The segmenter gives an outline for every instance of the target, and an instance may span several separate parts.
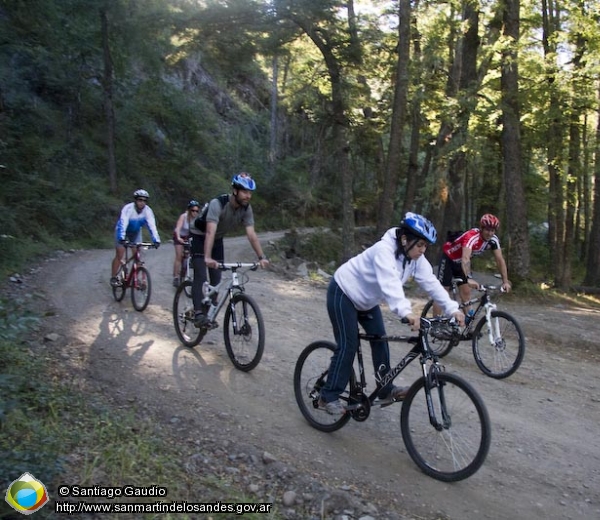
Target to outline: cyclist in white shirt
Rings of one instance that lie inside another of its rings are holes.
[[[380,303],[385,301],[394,314],[407,320],[413,329],[419,328],[419,317],[412,312],[412,306],[404,292],[404,283],[411,278],[441,306],[446,314],[455,317],[460,325],[464,324],[464,314],[459,311],[458,303],[452,300],[433,272],[432,266],[424,255],[429,244],[436,243],[437,233],[432,223],[421,215],[408,212],[398,227],[389,229],[379,241],[338,268],[330,281],[327,297],[327,308],[337,346],[331,360],[326,383],[321,392],[318,405],[333,415],[346,413],[339,396],[348,384],[353,361],[358,347],[358,324],[362,326],[366,333],[381,336],[386,334]],[[374,341],[370,343],[376,378],[384,377],[390,369],[390,358],[388,342]],[[394,386],[390,383],[380,390],[379,397],[381,403],[402,400],[409,388]]]
[[[118,220],[115,227],[115,256],[112,262],[112,274],[110,282],[113,287],[119,283],[116,277],[116,274],[125,255],[125,248],[123,244],[128,241],[133,243],[142,242],[142,227],[146,227],[150,234],[152,243],[158,248],[160,244],[160,237],[157,229],[155,217],[153,211],[147,204],[149,197],[148,191],[142,189],[138,189],[133,193],[134,201],[125,205],[122,209]]]

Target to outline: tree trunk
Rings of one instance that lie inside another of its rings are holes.
[[[325,28],[314,26],[313,22],[294,17],[294,21],[307,35],[321,52],[327,68],[331,89],[333,148],[334,146],[334,162],[337,166],[340,173],[342,202],[342,262],[346,261],[355,254],[353,194],[353,174],[348,157],[349,149],[347,130],[349,124],[347,116],[346,99],[342,77],[342,65],[335,53],[330,40],[334,40]]]
[[[546,74],[549,95],[548,128],[547,149],[546,149],[549,178],[548,233],[550,256],[553,260],[554,268],[554,278],[555,284],[560,280],[564,261],[564,192],[563,177],[560,167],[562,163],[561,151],[563,143],[563,123],[562,118],[563,108],[556,84],[556,74],[557,66],[555,61],[557,56],[555,38],[560,26],[558,7],[555,13],[553,6],[548,6],[547,0],[542,0],[543,28],[543,43],[547,69]]]
[[[268,178],[272,179],[275,173],[275,166],[277,158],[278,128],[278,57],[276,53],[272,59],[272,72],[270,118],[270,140],[268,162]]]
[[[410,27],[411,13],[410,0],[399,0],[399,26],[398,59],[396,69],[396,80],[392,113],[389,147],[383,185],[379,194],[379,210],[376,230],[379,236],[391,225],[399,177],[403,174],[402,155],[403,130],[406,122],[408,84],[409,78],[408,65],[410,57]]]
[[[478,50],[480,46],[479,29],[479,6],[472,2],[465,2],[463,16],[466,30],[461,39],[461,44],[458,48],[460,66],[458,80],[459,89],[457,95],[460,105],[460,110],[457,115],[456,126],[452,139],[453,153],[448,164],[448,181],[449,187],[448,196],[444,210],[443,225],[444,230],[460,228],[464,205],[467,164],[466,153],[463,149],[468,137],[468,127],[471,114],[476,105],[478,86],[477,61]]]
[[[510,202],[506,217],[505,234],[508,238],[507,259],[511,279],[523,280],[529,276],[530,261],[527,204],[524,187],[521,142],[520,114],[518,82],[519,78],[518,63],[518,51],[520,16],[520,0],[505,0],[504,23],[504,34],[510,42],[503,51],[501,77],[502,109],[502,129],[501,136],[506,198]]]
[[[411,25],[412,27],[413,56],[412,61],[415,65],[414,69],[415,71],[414,76],[411,80],[414,90],[414,94],[410,106],[411,134],[408,155],[406,190],[401,214],[405,214],[408,211],[422,212],[421,207],[417,203],[416,199],[420,176],[419,169],[420,138],[422,125],[421,104],[423,93],[421,69],[422,55],[420,40],[420,35],[416,22],[413,17]]]
[[[587,259],[587,267],[584,281],[584,285],[591,286],[600,287],[600,110],[599,110],[596,130],[594,184],[593,212]],[[600,102],[600,88],[597,94]]]
[[[107,128],[107,146],[109,182],[110,191],[113,195],[117,195],[117,173],[115,151],[115,120],[113,100],[113,68],[112,59],[110,51],[109,39],[108,20],[106,6],[102,6],[100,10],[101,29],[104,65],[104,71],[102,80],[103,96],[103,104]]]
[[[587,265],[586,274],[584,280],[584,285],[591,286],[600,287],[600,160],[600,121],[597,134],[596,159],[595,175],[594,198],[594,203],[593,216],[587,256]]]

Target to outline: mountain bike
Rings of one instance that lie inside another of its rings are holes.
[[[488,376],[497,379],[506,378],[515,372],[522,363],[525,352],[525,337],[516,319],[508,313],[498,310],[496,304],[492,300],[492,295],[501,291],[500,287],[492,285],[479,285],[479,291],[484,294],[459,305],[461,309],[477,304],[474,314],[467,316],[466,324],[463,329],[446,330],[442,327],[438,327],[432,331],[430,344],[431,348],[439,358],[446,356],[460,341],[471,341],[473,354],[477,365],[482,372]],[[433,301],[429,301],[425,306],[422,312],[421,317],[430,318],[434,316]],[[451,295],[455,300],[460,302],[458,291],[458,284],[461,280],[456,278],[452,280]],[[477,321],[478,315],[482,318]]]
[[[331,357],[337,346],[330,341],[316,341],[306,347],[297,361],[294,374],[294,389],[296,400],[301,412],[310,425],[321,431],[332,432],[341,428],[351,419],[361,422],[366,420],[374,406],[386,406],[393,403],[378,401],[379,389],[391,383],[414,359],[419,358],[423,375],[411,385],[403,401],[400,416],[401,433],[409,455],[421,470],[430,477],[447,482],[459,481],[472,475],[482,466],[489,450],[491,439],[491,425],[486,407],[482,399],[472,386],[457,375],[447,373],[429,347],[428,336],[433,324],[442,323],[453,326],[453,319],[443,318],[426,319],[421,317],[418,336],[380,336],[358,333],[359,343],[356,358],[358,369],[358,378],[353,367],[348,386],[340,397],[347,412],[341,415],[332,415],[319,406],[320,391],[325,384]],[[398,342],[407,342],[415,346],[383,377],[376,376],[376,388],[371,394],[367,394],[363,356],[360,340]]]
[[[141,312],[148,306],[150,299],[152,287],[150,273],[144,265],[142,258],[141,251],[143,249],[155,248],[155,244],[142,242],[138,243],[127,242],[123,244],[126,249],[125,258],[122,262],[116,275],[117,283],[112,289],[114,298],[118,303],[123,300],[127,288],[131,288],[131,298],[134,309]]]
[[[189,241],[183,241],[183,252],[179,274],[180,283],[186,281],[193,281],[192,269],[191,258],[191,247]],[[191,299],[192,294],[191,291],[191,285],[186,285],[186,291]]]
[[[221,263],[218,268],[224,271],[231,271],[231,278],[223,279],[218,285],[213,286],[206,282],[203,288],[203,311],[209,321],[207,326],[198,328],[194,325],[195,313],[191,294],[192,282],[188,280],[181,283],[175,293],[173,304],[173,315],[175,330],[180,341],[187,347],[194,347],[199,344],[208,331],[218,327],[217,318],[220,311],[225,307],[223,331],[226,350],[229,357],[236,368],[243,371],[249,371],[256,367],[260,361],[264,350],[265,338],[265,330],[263,318],[257,303],[253,298],[245,293],[244,285],[248,279],[248,271],[254,271],[259,267],[258,263]]]

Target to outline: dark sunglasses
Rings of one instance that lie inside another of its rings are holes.
[[[147,202],[148,200],[147,198],[143,198],[139,197],[137,198],[135,199],[137,200],[141,200],[139,201]]]
[[[199,211],[199,209],[193,209],[189,211],[192,213],[198,213]]]

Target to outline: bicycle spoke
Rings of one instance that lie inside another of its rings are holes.
[[[337,430],[347,423],[350,418],[350,414],[338,415],[331,415],[323,409],[318,407],[318,400],[320,396],[320,389],[324,385],[327,371],[335,345],[327,342],[316,342],[305,348],[297,362],[294,375],[294,388],[296,400],[301,412],[311,426],[319,430],[329,432]],[[348,394],[344,393],[341,398],[348,398]]]
[[[485,319],[478,323],[473,340],[473,352],[477,365],[486,375],[498,379],[508,377],[518,369],[523,359],[525,350],[525,339],[519,325],[513,317],[503,311],[493,311],[490,320],[490,325]]]
[[[146,268],[142,266],[138,267],[132,282],[131,292],[132,304],[137,311],[143,311],[148,306],[151,294],[151,280],[150,275]]]
[[[444,373],[436,376],[441,383],[431,389],[431,395],[436,427],[431,423],[425,393],[424,379],[419,380],[410,391],[403,405],[401,415],[401,427],[404,440],[410,456],[425,473],[434,478],[445,481],[455,481],[464,479],[475,473],[482,465],[489,449],[491,435],[488,415],[482,400],[466,382],[454,375]],[[444,403],[448,421],[442,421],[442,401]]]
[[[195,346],[202,340],[207,330],[194,327],[194,311],[193,302],[191,296],[191,281],[186,281],[180,285],[176,291],[173,302],[173,317],[176,333],[182,344],[190,348]]]
[[[240,293],[233,297],[227,308],[224,323],[224,338],[227,352],[235,367],[244,371],[248,371],[256,367],[262,356],[264,348],[265,335],[263,319],[257,304],[250,296]]]

